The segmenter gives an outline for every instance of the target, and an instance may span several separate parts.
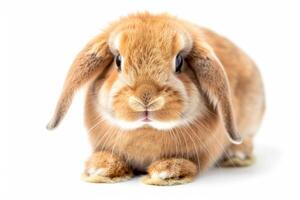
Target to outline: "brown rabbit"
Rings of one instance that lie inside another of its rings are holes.
[[[83,178],[91,182],[114,182],[128,180],[136,170],[149,173],[143,178],[144,183],[158,185],[170,185],[190,182],[200,172],[215,164],[223,166],[243,166],[251,164],[252,154],[252,140],[261,122],[265,106],[263,86],[260,74],[253,61],[242,51],[227,39],[209,30],[165,14],[157,15],[146,13],[141,13],[122,18],[112,24],[102,33],[89,42],[76,58],[68,74],[53,118],[48,125],[48,130],[56,127],[65,115],[72,101],[74,94],[83,84],[88,83],[89,87],[87,94],[85,119],[93,149],[93,153],[87,162]]]

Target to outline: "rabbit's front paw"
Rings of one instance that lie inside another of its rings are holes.
[[[119,157],[110,153],[106,152],[95,152],[86,163],[86,167],[85,171],[82,176],[82,179],[88,182],[99,183],[111,183],[125,181],[131,178],[132,177],[132,173],[130,168],[129,167],[126,162]]]
[[[184,159],[171,158],[171,159],[160,160],[156,161],[150,165],[147,171],[148,171],[148,175],[144,177],[143,178],[143,182],[147,184],[154,185],[176,185],[191,182],[198,172],[197,167],[194,163],[188,160]]]

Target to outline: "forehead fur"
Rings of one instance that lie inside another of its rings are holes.
[[[159,15],[152,15],[148,13],[139,13],[141,14],[130,15],[126,17],[122,18],[117,22],[113,23],[110,29],[111,34],[110,39],[110,45],[112,49],[119,51],[119,53],[126,54],[128,50],[129,52],[137,47],[139,51],[140,50],[144,50],[149,51],[149,49],[158,50],[165,54],[170,54],[172,55],[178,53],[178,51],[183,50],[190,48],[192,42],[188,33],[184,29],[181,23],[174,17],[165,14]]]

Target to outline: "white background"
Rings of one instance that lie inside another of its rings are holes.
[[[0,164],[0,199],[77,199],[102,199],[106,198],[139,199],[167,198],[178,199],[258,199],[262,198],[299,199],[300,139],[299,125],[300,121],[300,53],[299,49],[300,45],[300,7],[296,1],[211,1],[168,0],[150,1],[143,0],[101,1],[28,1],[1,1],[0,50],[1,111],[0,148],[1,157]],[[45,126],[52,114],[67,71],[74,57],[87,41],[96,34],[111,21],[129,13],[145,10],[156,13],[165,11],[183,18],[208,27],[228,37],[246,51],[259,65],[264,79],[267,97],[267,111],[263,125],[255,141],[257,162],[254,166],[242,169],[213,169],[198,177],[196,181],[186,185],[170,187],[159,187],[144,185],[136,178],[128,182],[113,184],[90,184],[79,180],[84,161],[89,156],[90,150],[83,122],[83,91],[77,95],[70,110],[60,127],[53,132],[46,131]]]

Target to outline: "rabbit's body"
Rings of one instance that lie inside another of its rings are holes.
[[[131,170],[147,171],[149,175],[144,178],[145,183],[160,185],[178,184],[191,181],[199,171],[203,171],[220,160],[219,165],[247,165],[252,156],[252,139],[260,124],[264,111],[264,93],[261,77],[253,61],[230,41],[211,31],[166,15],[151,15],[147,13],[129,16],[113,24],[101,35],[93,40],[79,55],[70,71],[57,112],[59,114],[52,123],[52,127],[56,125],[69,105],[75,88],[93,77],[93,81],[89,82],[86,104],[85,119],[94,153],[87,163],[84,179],[94,182],[113,182],[127,179],[132,175]],[[176,74],[169,66],[173,65],[175,58]],[[81,73],[82,79],[76,79],[75,73]],[[242,144],[234,144],[240,141],[239,135],[243,138]],[[98,65],[108,67],[101,69]],[[115,59],[112,63],[114,53]],[[185,59],[184,64],[181,57]]]
[[[97,95],[103,80],[99,78],[91,83],[87,94],[86,107],[86,124],[89,131],[90,129],[90,138],[94,151],[104,150],[107,151],[112,151],[117,154],[125,157],[132,167],[141,170],[145,170],[150,163],[161,158],[176,157],[188,158],[200,163],[201,169],[205,169],[221,157],[230,144],[225,134],[226,130],[215,110],[211,108],[207,101],[205,104],[207,111],[204,116],[199,117],[196,123],[177,129],[171,131],[167,130],[165,131],[148,128],[127,131],[112,127],[112,125],[100,120],[101,116],[98,111],[97,105],[99,101]],[[201,31],[205,33],[208,43],[212,47],[222,63],[227,74],[233,98],[233,103],[238,129],[243,137],[252,137],[256,132],[260,124],[264,109],[264,96],[261,78],[255,65],[250,58],[228,40],[206,29],[201,28]],[[189,77],[196,82],[195,77]],[[205,101],[204,97],[200,98]]]

